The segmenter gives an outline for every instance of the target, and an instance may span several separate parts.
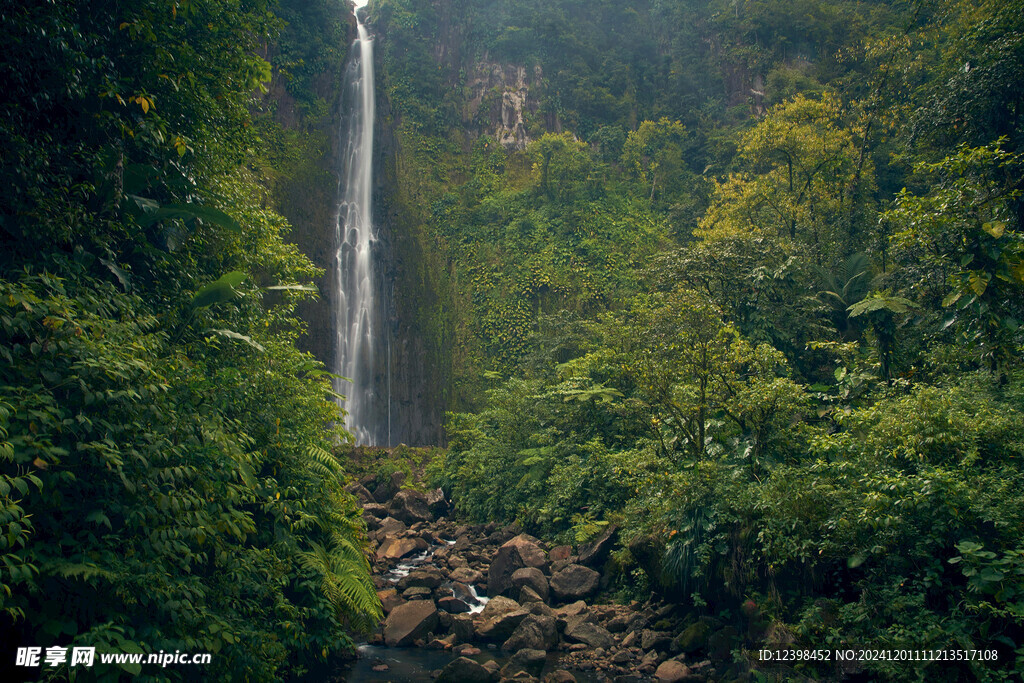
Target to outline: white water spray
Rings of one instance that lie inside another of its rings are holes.
[[[336,353],[333,371],[349,379],[337,382],[336,390],[346,397],[344,406],[348,413],[345,419],[346,428],[353,433],[358,444],[380,445],[372,408],[376,391],[375,364],[375,346],[380,326],[379,307],[375,294],[373,263],[373,247],[377,237],[372,219],[371,205],[374,111],[373,41],[357,14],[358,39],[353,45],[352,56],[346,69],[344,95],[348,105],[348,123],[344,139],[338,211],[336,220],[335,307]]]

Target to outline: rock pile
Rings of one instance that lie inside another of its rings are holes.
[[[544,681],[570,682],[581,672],[599,680],[667,682],[717,680],[716,667],[726,666],[739,639],[736,630],[710,619],[685,624],[675,605],[660,606],[653,603],[622,605],[593,603],[602,586],[602,571],[615,540],[616,528],[610,525],[595,542],[577,551],[567,546],[550,547],[515,526],[457,524],[447,518],[451,506],[440,489],[427,494],[404,488],[400,472],[385,481],[366,480],[348,487],[361,501],[374,549],[374,571],[386,619],[372,643],[450,650],[455,657],[437,676],[439,681],[538,681],[553,655],[558,655],[556,669],[545,674]],[[472,659],[482,648],[501,649],[509,658],[503,667],[492,661],[482,664]]]

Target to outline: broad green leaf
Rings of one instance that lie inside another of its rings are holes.
[[[318,291],[316,287],[307,285],[294,284],[282,285],[269,286],[264,289],[271,291],[284,290],[314,292]]]
[[[265,348],[250,337],[227,329],[211,329],[207,332],[224,337],[241,341],[260,351],[265,351]]]
[[[192,308],[204,308],[215,304],[233,300],[239,296],[234,288],[246,279],[246,274],[239,271],[233,271],[224,275],[216,281],[201,288],[193,298],[191,304]]]

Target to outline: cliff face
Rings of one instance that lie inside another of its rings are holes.
[[[483,134],[491,136],[508,151],[524,150],[531,140],[527,127],[527,119],[536,116],[539,110],[539,102],[530,90],[540,85],[543,75],[539,64],[529,71],[522,65],[494,62],[485,58],[474,64],[466,83],[467,101],[463,118],[466,125],[478,135]]]

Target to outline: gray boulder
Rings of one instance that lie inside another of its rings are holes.
[[[589,596],[597,591],[600,581],[600,573],[578,564],[571,564],[552,576],[550,580],[551,592],[556,599],[563,601],[575,601]]]
[[[583,621],[571,623],[566,627],[564,634],[565,638],[571,642],[582,643],[592,648],[610,648],[614,643],[614,638],[611,633],[599,625]]]
[[[510,577],[512,594],[518,594],[523,587],[530,587],[542,600],[546,602],[549,594],[549,585],[547,579],[541,570],[535,567],[525,567],[516,570]]]
[[[523,649],[546,650],[552,650],[558,643],[558,635],[554,617],[542,616],[530,614],[519,625],[512,634],[502,645],[502,649],[511,652],[516,652]]]
[[[525,672],[532,676],[539,676],[546,662],[546,652],[542,650],[526,649],[521,649],[513,655],[501,670],[500,675],[504,678],[513,678],[517,673]]]
[[[393,517],[408,524],[431,521],[433,517],[429,509],[426,496],[422,492],[411,490],[401,490],[393,497],[389,506],[389,513]]]
[[[438,683],[490,683],[493,674],[487,669],[475,661],[466,657],[458,657],[449,663],[435,680]]]

